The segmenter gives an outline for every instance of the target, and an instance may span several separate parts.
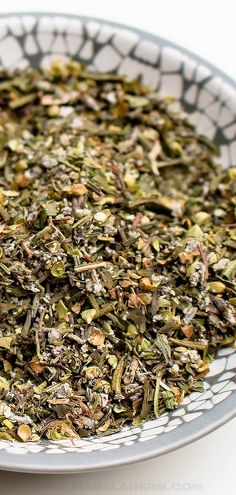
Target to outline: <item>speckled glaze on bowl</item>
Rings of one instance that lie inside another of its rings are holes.
[[[183,49],[153,35],[108,21],[103,21],[84,17],[50,14],[17,14],[0,16],[0,64],[9,69],[49,65],[53,59],[77,58],[87,64],[89,68],[102,72],[113,71],[117,73],[126,73],[131,79],[141,74],[145,84],[157,89],[163,94],[175,95],[177,99],[191,115],[191,119],[196,125],[198,131],[215,140],[221,151],[221,160],[225,167],[236,163],[236,83],[205,61]],[[79,472],[107,468],[130,463],[169,452],[200,438],[223,424],[234,416],[236,411],[236,353],[230,348],[225,348],[220,351],[205,380],[205,391],[201,393],[193,393],[185,399],[178,409],[137,427],[125,427],[122,432],[107,436],[75,441],[64,441],[52,442],[44,440],[36,444],[0,441],[0,469],[27,472],[56,473]]]

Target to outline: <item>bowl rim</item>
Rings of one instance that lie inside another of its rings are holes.
[[[184,424],[184,437],[179,429],[158,436],[158,438],[152,439],[132,445],[124,446],[120,449],[97,452],[80,452],[57,454],[52,454],[48,457],[47,453],[41,452],[37,453],[29,452],[23,455],[16,454],[8,452],[4,449],[0,451],[0,470],[31,473],[59,474],[85,472],[108,469],[145,460],[165,454],[183,447],[201,438],[222,426],[236,416],[236,389],[229,396],[209,410],[205,411],[202,416],[194,420],[194,427],[192,422]],[[200,56],[176,43],[150,32],[125,24],[115,22],[108,19],[69,13],[18,11],[0,14],[0,20],[6,18],[20,18],[30,16],[37,18],[46,17],[65,17],[71,19],[78,19],[84,22],[93,21],[136,33],[142,38],[157,43],[162,46],[167,46],[173,48],[194,59],[200,64],[209,68],[215,77],[219,77],[236,89],[236,81],[217,67]]]

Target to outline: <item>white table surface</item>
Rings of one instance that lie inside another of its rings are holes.
[[[236,491],[235,487],[236,419],[206,437],[184,448],[161,457],[140,463],[103,472],[75,475],[27,475],[14,473],[0,472],[0,495],[6,495],[87,495],[102,494],[133,495],[181,494],[198,495],[233,495]],[[235,21],[236,5],[234,0],[200,0],[196,1],[184,0],[98,0],[67,0],[63,1],[57,0],[10,0],[0,1],[0,13],[17,12],[50,12],[75,13],[109,19],[134,26],[157,34],[184,46],[213,63],[236,79]]]

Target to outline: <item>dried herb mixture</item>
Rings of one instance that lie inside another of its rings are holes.
[[[236,267],[236,167],[224,171],[217,162],[217,149],[206,137],[197,135],[184,112],[176,108],[173,98],[163,98],[157,93],[143,87],[139,80],[130,83],[120,76],[87,72],[79,63],[72,61],[65,65],[56,62],[48,71],[32,70],[0,74],[0,405],[0,439],[37,440],[42,436],[51,439],[107,434],[119,430],[126,422],[136,425],[177,407],[187,393],[202,390],[202,380],[218,347],[235,342]]]

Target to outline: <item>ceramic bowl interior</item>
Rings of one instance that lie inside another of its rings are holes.
[[[136,30],[109,22],[72,16],[44,15],[27,15],[1,16],[0,21],[0,65],[11,69],[32,66],[46,67],[55,59],[76,58],[87,64],[88,68],[103,72],[125,73],[131,80],[140,74],[145,84],[158,90],[165,95],[174,95],[189,113],[199,132],[214,140],[220,148],[222,162],[225,167],[236,164],[236,84],[215,68],[185,50],[155,36]],[[205,381],[205,391],[201,393],[193,393],[185,399],[178,409],[155,420],[149,421],[139,427],[125,427],[122,432],[107,436],[76,441],[62,441],[56,442],[42,441],[37,444],[0,441],[0,468],[22,471],[41,472],[67,472],[93,470],[135,461],[168,452],[202,436],[222,424],[234,415],[236,408],[235,378],[236,356],[232,348],[225,348],[220,351],[216,360],[211,366]]]

